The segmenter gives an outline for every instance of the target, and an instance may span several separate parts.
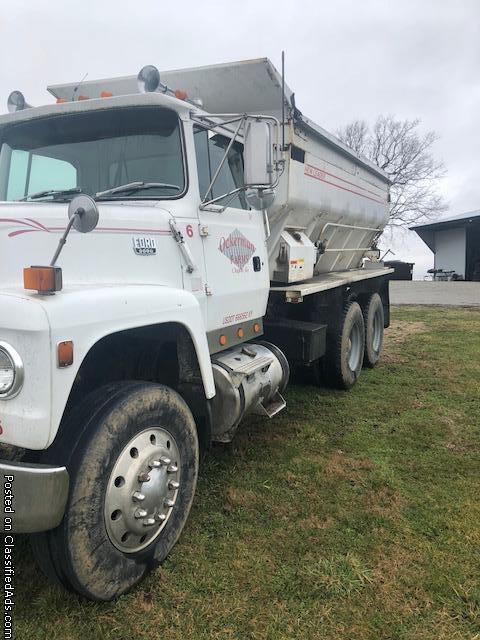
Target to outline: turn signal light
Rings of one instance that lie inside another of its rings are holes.
[[[24,288],[28,290],[35,290],[41,294],[48,294],[53,293],[62,289],[62,271],[60,267],[53,267],[49,266],[45,267],[37,266],[32,266],[28,268],[24,268],[23,274],[24,282]]]
[[[58,363],[58,368],[64,368],[69,366],[73,364],[73,341],[69,340],[58,343],[57,347]]]

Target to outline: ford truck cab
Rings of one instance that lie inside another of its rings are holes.
[[[224,126],[205,118],[203,109],[161,84],[155,68],[148,67],[139,74],[140,88],[119,97],[102,90],[86,99],[79,91],[46,107],[30,108],[17,91],[10,97],[11,114],[0,117],[0,441],[17,451],[28,450],[28,462],[2,461],[2,474],[14,477],[15,510],[10,523],[17,532],[47,532],[40,543],[52,549],[47,557],[57,573],[68,572],[67,584],[91,598],[108,599],[130,587],[152,563],[161,561],[177,538],[188,513],[196,481],[199,440],[209,441],[231,430],[248,408],[270,404],[286,381],[287,367],[283,357],[258,344],[249,355],[227,350],[260,336],[267,303],[269,284],[265,216],[247,202],[242,144],[247,120],[242,116]],[[92,584],[81,573],[94,568],[80,566],[89,536],[79,546],[71,533],[64,512],[74,509],[76,483],[72,486],[72,465],[103,454],[94,441],[115,413],[119,419],[103,452],[108,458],[119,447],[115,468],[104,478],[83,464],[76,475],[101,482],[92,492],[102,496],[102,504],[90,526],[99,526],[112,553],[110,569]],[[216,394],[212,356],[226,352],[225,359],[237,358],[250,372],[249,388],[242,395],[228,377],[225,363],[217,364],[218,377],[231,397],[228,412],[211,404]],[[124,579],[112,582],[110,573],[121,557]],[[65,555],[65,569],[58,568],[53,559],[59,546]],[[260,145],[268,144],[273,120],[269,117]],[[94,221],[85,235],[81,220],[92,214]],[[260,144],[257,130],[251,134],[252,144]],[[213,410],[220,416],[212,427]]]

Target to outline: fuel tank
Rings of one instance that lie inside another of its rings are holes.
[[[212,401],[212,414],[213,420],[212,439],[221,442],[231,441],[242,418],[249,413],[272,417],[286,406],[282,395],[287,385],[289,377],[289,364],[283,352],[274,345],[264,341],[240,345],[217,354],[212,359],[212,366],[216,390],[216,394]]]

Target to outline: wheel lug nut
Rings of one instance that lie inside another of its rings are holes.
[[[161,466],[161,462],[158,460],[151,460],[149,463],[149,467],[153,469],[153,468],[157,468]]]
[[[140,502],[144,500],[145,499],[145,495],[140,492],[136,491],[133,493],[132,500],[136,502]]]
[[[138,476],[138,481],[141,483],[148,482],[150,481],[150,477],[148,473],[144,472],[145,473],[140,473]]]
[[[169,489],[175,490],[179,488],[179,482],[178,482],[174,480],[170,480],[168,484]]]
[[[144,509],[140,509],[140,508],[135,511],[134,515],[136,519],[145,518],[148,514],[148,512]]]
[[[155,519],[153,518],[148,518],[144,520],[143,523],[144,526],[151,526],[155,524]]]
[[[163,456],[160,459],[160,463],[163,465],[167,466],[170,465],[171,461],[171,459],[167,457]]]
[[[173,464],[167,467],[167,473],[175,473],[179,470],[178,469],[177,465]]]
[[[173,507],[174,505],[174,500],[170,499],[165,499],[164,502],[164,506],[167,507]]]
[[[166,515],[162,513],[157,513],[155,517],[155,518],[158,522],[162,522],[166,520]]]

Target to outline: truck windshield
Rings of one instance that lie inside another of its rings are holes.
[[[130,183],[144,183],[149,185],[147,189],[137,188],[131,191],[112,192],[108,199],[156,199],[179,198],[185,190],[185,175],[179,118],[175,112],[158,107],[137,107],[112,109],[60,115],[7,125],[0,135],[0,199],[9,201],[22,199],[41,192],[58,191],[40,197],[40,199],[67,198],[62,192],[77,189],[91,195]]]

